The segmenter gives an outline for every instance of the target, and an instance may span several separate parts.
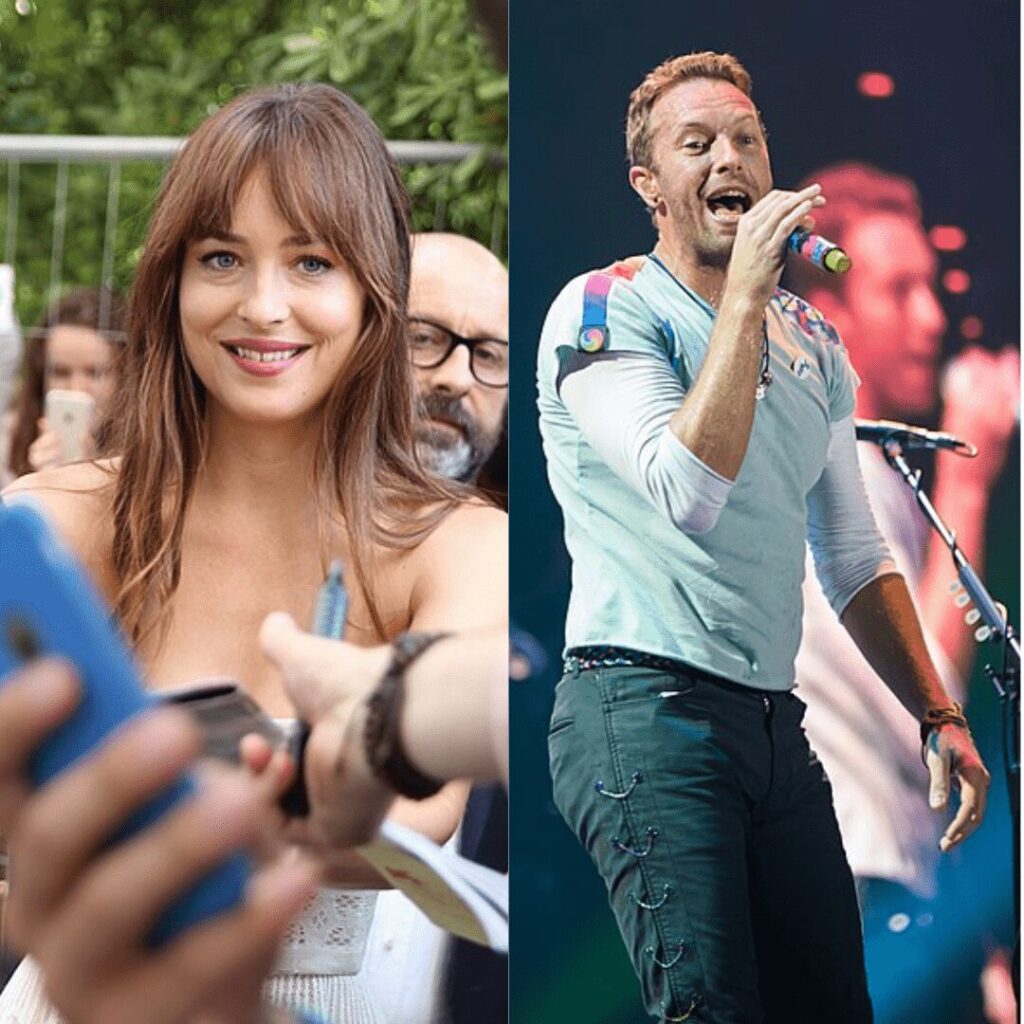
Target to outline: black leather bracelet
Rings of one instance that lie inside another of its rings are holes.
[[[409,665],[435,642],[449,634],[443,633],[405,633],[394,639],[392,660],[376,688],[368,699],[363,737],[367,761],[376,775],[398,794],[416,800],[422,800],[435,794],[442,788],[443,783],[424,774],[409,761],[402,748],[400,730],[405,694],[405,672]]]

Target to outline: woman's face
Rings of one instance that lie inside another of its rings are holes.
[[[254,422],[281,422],[299,420],[320,407],[350,355],[363,323],[364,292],[348,269],[322,240],[302,236],[284,219],[263,177],[256,171],[239,192],[228,236],[202,238],[187,245],[180,281],[180,319],[186,354],[213,402],[242,419]]]
[[[59,389],[86,392],[95,399],[97,411],[102,411],[110,397],[113,386],[113,376],[111,372],[112,346],[96,330],[87,327],[61,324],[49,329],[46,343],[44,381],[44,391]]]

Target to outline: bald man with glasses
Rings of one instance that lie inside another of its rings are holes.
[[[440,476],[473,483],[501,440],[507,415],[508,361],[508,274],[501,261],[479,243],[450,233],[427,233],[414,236],[409,309],[409,345],[424,415],[418,429],[417,448],[420,458]]]

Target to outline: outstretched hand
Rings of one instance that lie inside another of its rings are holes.
[[[940,851],[947,852],[968,837],[980,824],[984,815],[990,778],[968,730],[953,724],[945,724],[929,732],[925,750],[925,763],[930,776],[929,803],[932,808],[938,810],[947,806],[952,782],[957,781],[960,791],[960,805],[956,814],[940,839]]]
[[[294,821],[286,834],[295,841],[337,849],[360,845],[374,837],[395,796],[376,776],[365,759],[362,738],[364,702],[386,670],[392,653],[389,647],[363,648],[341,641],[312,636],[300,630],[289,616],[276,612],[265,619],[260,634],[261,649],[282,673],[285,687],[299,717],[311,728],[305,754],[305,783],[310,806],[309,823]],[[250,736],[243,747],[243,757],[250,768],[257,769],[267,756],[267,749]]]

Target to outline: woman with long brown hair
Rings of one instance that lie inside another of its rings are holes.
[[[43,472],[16,482],[7,496],[35,498],[92,573],[136,651],[151,686],[157,689],[213,677],[237,679],[273,716],[291,713],[280,679],[258,650],[257,631],[267,612],[282,608],[298,622],[311,622],[315,592],[333,558],[343,560],[350,596],[346,638],[360,645],[382,644],[409,629],[459,631],[505,623],[507,542],[504,516],[425,473],[415,458],[413,388],[405,342],[405,306],[408,278],[407,199],[396,168],[375,126],[356,104],[333,88],[314,84],[257,90],[239,97],[200,126],[166,175],[131,295],[121,383],[109,418],[109,459]],[[352,976],[358,970],[374,900],[368,894],[326,891],[298,924],[275,985],[276,996],[340,1021],[368,1024],[379,1017]],[[457,783],[424,802],[403,804],[395,816],[439,840],[452,834],[466,794]],[[379,889],[381,881],[354,857],[332,864],[332,881]],[[29,983],[15,977],[16,998],[26,999]]]
[[[115,345],[120,339],[122,305],[118,296],[106,289],[83,287],[69,291],[48,308],[41,324],[26,340],[18,388],[7,414],[9,420],[5,432],[9,437],[9,444],[3,452],[0,480],[5,483],[14,478],[61,463],[61,445],[58,435],[44,415],[46,393],[57,388],[87,394],[94,401],[94,412],[85,448],[93,455],[95,427],[102,421],[114,390]]]

